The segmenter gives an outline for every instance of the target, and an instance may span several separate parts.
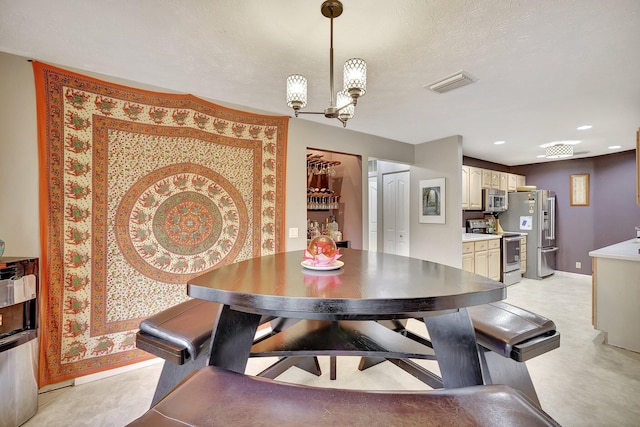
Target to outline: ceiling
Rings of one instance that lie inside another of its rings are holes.
[[[342,82],[342,65],[347,58],[362,57],[368,64],[367,94],[359,100],[355,117],[348,122],[348,129],[414,144],[454,135],[462,135],[464,155],[510,166],[548,161],[539,145],[560,140],[579,140],[574,157],[587,157],[635,149],[636,132],[640,126],[640,0],[344,0],[344,13],[334,21],[334,42],[337,88]],[[0,0],[0,50],[45,62],[118,77],[277,114],[292,115],[285,103],[285,78],[292,73],[304,74],[309,80],[309,111],[321,111],[329,105],[329,20],[320,14],[321,0],[98,0]],[[423,87],[463,69],[476,80],[473,84],[440,95]],[[339,121],[307,114],[295,120],[312,120],[341,127]],[[590,130],[578,131],[578,125],[593,125]]]

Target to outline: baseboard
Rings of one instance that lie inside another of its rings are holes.
[[[74,385],[79,385],[84,384],[102,379],[116,375],[128,372],[153,365],[164,362],[164,359],[160,358],[154,358],[149,360],[121,367],[84,376],[80,377],[74,379]]]

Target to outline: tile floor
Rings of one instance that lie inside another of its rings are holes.
[[[507,301],[553,319],[561,333],[561,347],[538,357],[527,363],[543,409],[564,426],[640,426],[640,354],[624,350],[603,344],[603,334],[591,327],[591,276],[559,272],[550,277],[540,281],[526,279],[508,288]],[[40,394],[38,413],[26,423],[25,427],[54,426],[123,426],[143,413],[148,409],[161,368],[161,363],[156,364],[99,380]],[[356,369],[359,358],[342,356],[338,361],[338,380],[329,380],[328,358],[319,358],[324,375],[316,377],[296,368],[291,369],[280,376],[279,380],[319,386],[373,389],[428,389],[426,386],[388,362],[381,364],[362,372]],[[255,358],[250,360],[247,373],[257,373],[273,359]],[[417,321],[414,327],[420,327]]]

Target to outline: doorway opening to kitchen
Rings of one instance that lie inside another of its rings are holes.
[[[360,156],[311,148],[307,148],[307,235],[308,239],[320,234],[330,235],[340,247],[349,247],[362,250],[363,234],[363,201],[362,160]]]

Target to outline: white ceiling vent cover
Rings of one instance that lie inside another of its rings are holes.
[[[438,93],[444,93],[463,86],[473,83],[474,81],[470,76],[463,71],[460,71],[436,82],[426,86],[424,86],[431,90]]]

